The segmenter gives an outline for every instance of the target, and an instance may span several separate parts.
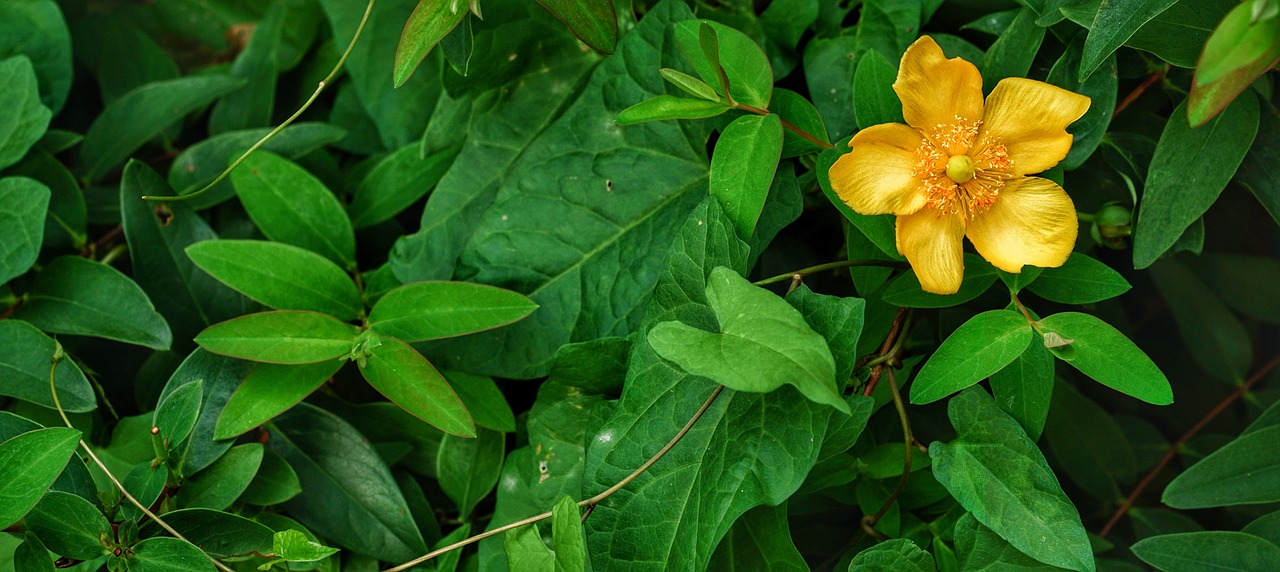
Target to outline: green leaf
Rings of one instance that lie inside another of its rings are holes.
[[[929,455],[933,460],[933,474],[961,505],[982,523],[1019,550],[1042,562],[1071,569],[1093,571],[1095,567],[1089,541],[1076,509],[1065,495],[1039,449],[1026,435],[1016,421],[1003,413],[982,389],[969,389],[951,400],[948,405],[948,414],[958,433],[958,438],[950,443],[932,442]]]
[[[1068,384],[1061,381],[1054,386],[1053,403],[1046,431],[1046,440],[1055,458],[1068,477],[1096,499],[1104,502],[1117,501],[1124,497],[1117,483],[1130,484],[1136,476],[1137,466],[1134,451],[1123,429],[1110,413]]]
[[[1259,105],[1255,97],[1241,97],[1216,118],[1199,128],[1191,128],[1187,122],[1185,101],[1174,110],[1160,138],[1150,165],[1135,228],[1134,247],[1134,263],[1136,268],[1146,268],[1174,244],[1191,223],[1202,216],[1216,200],[1241,163],[1254,139],[1259,123]]]
[[[276,532],[273,537],[273,544],[272,553],[290,562],[312,562],[322,560],[338,552],[338,549],[325,546],[312,541],[304,534],[296,530],[291,529]]]
[[[856,109],[856,98],[854,80],[858,63],[859,43],[856,35],[816,38],[805,45],[803,67],[806,71],[804,79],[814,105],[826,124],[830,140],[835,141],[848,136],[858,129],[855,113],[849,113],[850,109]],[[881,54],[892,59],[894,55]],[[847,152],[846,148],[837,153]]]
[[[249,128],[272,125],[272,113],[277,93],[277,75],[284,69],[277,69],[277,57],[283,43],[282,22],[286,17],[286,4],[273,4],[266,8],[266,13],[254,23],[252,33],[230,67],[230,76],[246,80],[244,88],[231,92],[213,104],[209,118],[209,133],[214,134]],[[304,22],[289,22],[292,26],[305,27]]]
[[[75,256],[62,256],[47,264],[36,277],[26,296],[27,302],[15,315],[47,332],[100,337],[162,350],[169,348],[172,338],[168,325],[139,286],[130,278],[112,267]]]
[[[556,563],[554,553],[544,544],[536,523],[506,531],[503,539],[505,551],[511,570],[527,570],[531,572],[554,572]]]
[[[941,295],[924,291],[913,269],[909,269],[888,285],[882,297],[885,302],[896,306],[922,308],[943,308],[955,306],[970,301],[985,292],[997,279],[997,270],[978,255],[966,253],[964,257],[965,272],[959,289],[955,294]]]
[[[966,512],[956,521],[954,529],[955,547],[958,554],[958,570],[971,571],[997,571],[1016,570],[1020,572],[1054,572],[1063,570],[1061,568],[1044,564],[1021,552],[1000,536],[976,520],[972,514]]]
[[[7,528],[19,520],[35,505],[66,466],[80,440],[81,432],[73,429],[56,427],[29,431],[0,443],[0,500],[0,522]]]
[[[716,93],[714,89],[705,82],[698,78],[689,75],[681,71],[669,68],[661,68],[659,72],[663,79],[687,93],[701,99],[714,102],[719,102],[723,99]]]
[[[973,385],[999,371],[1023,354],[1033,337],[1032,327],[1021,314],[1008,310],[992,310],[973,317],[956,329],[939,347],[920,371],[911,385],[910,401],[915,404],[931,403]]]
[[[257,313],[220,323],[205,329],[194,340],[205,349],[216,354],[275,364],[309,364],[341,357],[351,352],[356,340],[357,329],[330,316],[315,312],[289,310]]]
[[[215,510],[223,510],[229,507],[245,490],[256,474],[263,458],[263,446],[259,443],[246,443],[231,448],[215,462],[185,480],[177,500],[183,508],[207,508]]]
[[[461,148],[457,146],[423,156],[421,145],[411,144],[400,149],[378,162],[356,188],[349,210],[353,226],[358,229],[371,226],[390,219],[417,201],[433,188],[449,169]]]
[[[1142,350],[1115,328],[1096,317],[1084,313],[1064,312],[1043,318],[1039,323],[1044,331],[1056,333],[1066,340],[1075,340],[1067,345],[1049,348],[1054,355],[1100,383],[1118,391],[1156,405],[1167,405],[1173,402],[1172,390],[1166,377]]]
[[[582,520],[582,512],[571,496],[565,496],[553,507],[552,532],[555,556],[555,572],[585,572],[587,557]]]
[[[1190,467],[1171,482],[1163,493],[1162,501],[1173,508],[1188,509],[1266,503],[1280,500],[1280,462],[1273,453],[1275,440],[1280,437],[1280,426],[1270,426],[1240,436]]]
[[[807,286],[802,284],[787,294],[786,300],[799,311],[809,325],[826,339],[834,357],[836,366],[835,375],[838,389],[842,389],[845,381],[852,375],[855,366],[858,344],[865,321],[864,316],[866,301],[858,298],[833,296],[813,293]]]
[[[702,99],[686,98],[667,95],[661,95],[639,102],[619,112],[614,121],[623,127],[646,122],[679,119],[702,119],[718,116],[732,108],[721,102]]]
[[[353,269],[355,265],[354,233],[351,223],[338,200],[320,181],[297,164],[277,155],[259,150],[249,157],[231,175],[231,179],[249,216],[269,239],[307,249],[322,255],[346,269]]]
[[[849,414],[848,405],[840,398],[835,386],[835,364],[826,340],[810,328],[798,311],[770,292],[752,285],[731,269],[719,266],[710,273],[705,296],[720,322],[720,333],[712,333],[681,322],[662,322],[649,331],[648,340],[656,353],[694,375],[703,376],[736,390],[760,393],[772,392],[783,385],[791,385],[814,402],[829,405]]]
[[[710,193],[717,197],[742,237],[747,238],[753,235],[777,168],[783,144],[783,132],[779,116],[771,114],[766,116],[745,115],[736,119],[723,129],[712,156],[709,179]]]
[[[1045,28],[1036,24],[1037,14],[1026,6],[1017,11],[1013,20],[998,36],[996,40],[986,51],[981,68],[985,92],[992,90],[1000,80],[1011,77],[1026,77],[1039,50],[1045,34]]]
[[[460,336],[508,325],[529,315],[539,306],[525,296],[512,291],[485,285],[460,282],[418,282],[401,286],[386,292],[369,313],[369,327],[378,333],[397,337],[410,342],[416,342]]]
[[[208,240],[188,246],[184,251],[196,265],[226,285],[271,308],[281,310],[308,310],[328,314],[343,320],[356,319],[364,310],[360,295],[351,279],[343,270],[328,259],[311,251],[288,244],[253,240]]]
[[[447,371],[442,372],[472,415],[476,425],[497,431],[512,433],[516,432],[517,428],[515,416],[507,399],[492,378],[469,374],[462,372]]]
[[[912,540],[905,538],[895,538],[880,543],[858,553],[849,564],[849,571],[884,572],[912,571],[923,572],[933,572],[935,568],[933,556],[921,549]]]
[[[459,24],[467,13],[467,4],[459,0],[420,0],[406,22],[396,50],[393,71],[393,82],[395,87],[400,87],[412,76],[428,53],[451,31]]]
[[[36,73],[29,58],[23,54],[0,61],[0,100],[7,102],[0,110],[0,170],[18,162],[46,131],[52,116],[51,110],[41,103]]]
[[[163,492],[170,474],[168,466],[164,463],[152,468],[149,462],[142,462],[133,466],[122,480],[122,484],[127,491],[144,506],[153,506]],[[120,505],[121,516],[135,522],[145,516],[134,504],[124,500]]]
[[[1071,149],[1061,164],[1068,171],[1076,169],[1088,159],[1103,140],[1115,110],[1118,86],[1118,68],[1114,56],[1107,57],[1102,63],[1099,73],[1095,73],[1083,82],[1078,81],[1078,73],[1083,45],[1083,41],[1077,40],[1071,43],[1061,57],[1055,62],[1046,79],[1048,83],[1090,97],[1090,105],[1085,115],[1068,126],[1067,130],[1073,137]]]
[[[198,418],[203,394],[203,381],[197,380],[185,384],[167,395],[158,404],[152,422],[153,428],[159,428],[158,437],[164,440],[166,447],[176,447],[189,436]]]
[[[773,84],[773,69],[766,54],[750,37],[738,30],[717,22],[706,20],[686,20],[676,24],[676,41],[694,69],[705,82],[716,87],[722,86],[716,63],[708,57],[701,39],[700,28],[705,25],[710,27],[717,42],[718,63],[727,77],[730,93],[734,101],[763,109],[769,109]]]
[[[100,179],[139,148],[190,113],[205,106],[210,102],[244,85],[244,80],[223,75],[196,75],[182,78],[150,83],[131,91],[112,103],[93,121],[81,146],[80,154],[85,179],[95,181]]]
[[[48,201],[49,208],[44,226],[45,245],[69,246],[83,249],[87,244],[87,211],[84,195],[74,177],[64,164],[43,148],[32,150],[18,163],[8,169],[7,174],[13,177],[27,177],[48,187],[50,194]],[[14,242],[19,245],[23,242],[20,238]]]
[[[288,501],[302,492],[301,486],[297,474],[284,459],[271,450],[266,450],[257,473],[241,495],[238,500],[248,504],[267,507]]]
[[[269,363],[256,364],[222,409],[214,431],[214,439],[226,439],[237,436],[263,424],[298,403],[318,388],[341,369],[343,362],[336,360],[326,360],[310,364],[298,365],[285,365]]]
[[[48,550],[38,536],[30,532],[25,532],[23,542],[17,546],[13,554],[12,563],[15,570],[21,569],[25,572],[55,572],[54,562]]]
[[[1145,0],[1139,1],[1103,0],[1095,14],[1084,45],[1078,77],[1081,82],[1087,80],[1108,56],[1133,36],[1138,29],[1174,4],[1177,0]]]
[[[202,550],[187,542],[174,538],[159,537],[143,540],[132,546],[130,556],[126,559],[130,572],[183,572],[210,571],[215,569],[212,563]]]
[[[249,374],[252,363],[220,356],[197,348],[181,364],[169,379],[159,399],[164,401],[168,394],[196,380],[202,380],[203,392],[201,412],[194,429],[182,448],[182,463],[186,474],[195,473],[221,457],[233,444],[228,440],[215,440],[214,431],[219,416],[231,395]]]
[[[1275,221],[1280,225],[1280,170],[1274,167],[1280,159],[1280,113],[1267,110],[1261,114],[1258,135],[1237,172],[1236,180],[1248,189],[1254,195]]]
[[[241,516],[207,508],[185,508],[164,513],[165,522],[206,553],[217,558],[232,558],[271,553],[273,533],[271,529],[262,524]],[[168,534],[152,520],[141,526],[140,535],[144,537],[163,536]]]
[[[112,527],[100,510],[87,500],[76,495],[57,491],[48,491],[23,519],[27,528],[38,535],[49,549],[61,556],[83,560],[91,560],[109,552],[102,542],[102,538],[112,538]]]
[[[1029,290],[1039,296],[1048,300],[1065,304],[1091,304],[1118,296],[1128,291],[1131,287],[1126,279],[1108,266],[1084,254],[1073,252],[1065,263],[1060,267],[1043,269],[1036,281],[1028,286]]]
[[[853,78],[854,110],[858,127],[862,129],[884,123],[903,123],[902,104],[892,87],[897,75],[897,67],[878,51],[871,50],[864,54],[859,60]]]
[[[1227,381],[1242,380],[1248,373],[1253,356],[1251,336],[1242,323],[1206,285],[1176,259],[1165,259],[1151,266],[1151,276],[1157,288],[1165,299],[1187,351],[1208,375]]]
[[[361,372],[372,386],[389,399],[413,415],[450,434],[471,437],[476,436],[476,430],[470,414],[461,400],[434,366],[404,341],[393,337],[383,337],[380,345],[369,349],[365,362],[359,364]]]
[[[1158,569],[1170,572],[1188,572],[1202,570],[1227,570],[1243,572],[1266,572],[1274,569],[1276,562],[1280,562],[1280,548],[1261,538],[1241,532],[1221,531],[1202,531],[1162,535],[1143,539],[1130,548],[1137,557]]]
[[[717,546],[708,569],[726,571],[777,570],[809,570],[808,566],[793,542],[787,516],[787,503],[776,507],[762,506],[749,510],[738,519]]]
[[[1257,3],[1239,4],[1221,21],[1205,45],[1198,63],[1188,100],[1188,119],[1190,125],[1200,126],[1225,108],[1263,73],[1275,67],[1280,58],[1280,19],[1273,18],[1258,20],[1252,16]]]
[[[1035,336],[1021,355],[1006,366],[990,376],[990,385],[996,402],[1004,412],[1017,420],[1029,437],[1034,441],[1038,440],[1045,426],[1054,389],[1054,357],[1044,346],[1040,337]]]
[[[276,419],[269,446],[287,460],[297,473],[303,492],[283,505],[291,515],[320,535],[357,552],[370,555],[384,561],[404,562],[426,552],[426,547],[400,491],[385,464],[363,436],[343,420],[330,413],[303,403]]]
[[[822,119],[812,103],[802,95],[787,89],[775,88],[770,110],[800,130],[825,143],[829,143],[827,136],[827,130]],[[795,157],[823,151],[823,147],[789,129],[784,129],[782,154],[783,158]]]
[[[5,56],[21,53],[30,58],[40,89],[41,102],[56,114],[62,109],[71,86],[73,75],[71,37],[61,9],[54,0],[38,0],[22,2],[9,2],[0,4],[0,55]]]
[[[43,242],[45,213],[48,208],[51,192],[46,186],[32,179],[21,177],[7,177],[0,180],[0,285],[25,273],[35,263]]]
[[[618,36],[617,19],[614,4],[611,0],[538,0],[540,4],[551,12],[573,32],[574,36],[596,51],[605,54],[612,54],[615,50]]]

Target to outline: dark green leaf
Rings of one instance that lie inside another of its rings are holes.
[[[822,119],[810,101],[800,94],[786,89],[776,88],[771,103],[771,110],[798,129],[822,142],[828,142],[827,131]],[[822,151],[823,147],[789,129],[784,129],[783,134],[782,158],[789,158]]]
[[[412,342],[449,338],[496,328],[518,321],[532,312],[539,306],[525,296],[512,291],[485,285],[459,282],[418,282],[398,287],[384,294],[369,313],[369,327],[378,333],[397,337]]]
[[[965,272],[959,289],[955,294],[941,295],[924,291],[913,269],[909,269],[888,285],[883,295],[883,301],[897,306],[923,308],[945,308],[965,303],[984,293],[995,281],[997,277],[996,269],[978,255],[966,253],[964,257]]]
[[[374,225],[390,219],[414,203],[432,189],[449,169],[461,148],[457,146],[423,156],[420,144],[411,144],[389,155],[378,163],[360,183],[348,208],[354,228],[362,228]]]
[[[112,539],[112,527],[100,510],[87,500],[71,493],[49,491],[26,516],[24,521],[29,530],[39,535],[47,547],[60,556],[85,560],[91,560],[109,552],[102,541]]]
[[[706,82],[715,87],[721,86],[716,64],[705,53],[700,32],[702,26],[710,26],[718,45],[718,62],[727,78],[733,101],[763,109],[769,108],[773,83],[773,70],[766,54],[750,37],[738,30],[720,23],[706,20],[687,20],[676,24],[676,40],[696,72]]]
[[[194,340],[207,350],[222,355],[275,364],[309,364],[342,357],[350,353],[356,341],[356,329],[328,315],[303,311],[275,311],[247,315],[206,328]]]
[[[23,55],[0,60],[0,100],[7,102],[0,110],[0,170],[18,162],[41,137],[47,128],[53,113],[41,102],[36,73],[29,58]]]
[[[185,384],[166,395],[164,399],[158,403],[152,422],[153,428],[159,428],[158,437],[164,440],[167,447],[176,447],[189,436],[197,421],[203,395],[203,381],[197,380]]]
[[[914,542],[905,538],[897,538],[885,541],[861,552],[850,562],[849,571],[884,572],[907,572],[911,571],[920,572],[931,572],[935,570],[934,560],[932,556],[918,547]]]
[[[1145,0],[1134,2],[1115,0],[1103,0],[1098,9],[1089,28],[1089,33],[1084,45],[1078,77],[1081,82],[1087,80],[1108,56],[1125,43],[1146,23],[1177,2],[1174,0]]]
[[[266,450],[257,473],[239,498],[240,502],[261,506],[270,506],[282,503],[296,496],[302,492],[301,487],[297,474],[282,457],[270,450]]]
[[[679,119],[693,120],[718,116],[731,109],[724,103],[702,99],[686,98],[666,95],[659,96],[637,103],[618,113],[614,121],[620,125],[627,126],[652,121]]]
[[[53,559],[44,544],[38,536],[30,532],[26,532],[23,541],[14,551],[12,564],[15,570],[21,569],[25,572],[55,572]]]
[[[80,154],[86,180],[96,181],[122,162],[143,145],[189,113],[206,105],[215,99],[244,85],[244,80],[223,75],[198,75],[176,79],[151,83],[131,91],[112,103],[96,118],[86,134]]]
[[[964,389],[1001,370],[1022,355],[1033,337],[1031,324],[1019,313],[1008,310],[993,310],[975,316],[956,329],[941,345],[917,375],[911,386],[910,401],[916,404],[930,403]]]
[[[933,473],[938,480],[978,521],[998,534],[1014,547],[1039,561],[1076,570],[1094,571],[1095,567],[1089,541],[1076,509],[1064,493],[1040,451],[1026,435],[1016,421],[1003,413],[983,390],[975,388],[965,391],[948,403],[949,416],[958,433],[958,438],[951,443],[933,442],[929,454],[934,461]]]
[[[1056,333],[1065,340],[1073,340],[1071,344],[1050,348],[1054,355],[1100,383],[1118,391],[1156,405],[1167,405],[1173,402],[1172,390],[1166,377],[1142,350],[1115,328],[1092,315],[1064,311],[1039,320],[1043,331]]]
[[[16,315],[46,332],[94,336],[157,349],[168,349],[172,340],[170,329],[141,288],[129,277],[112,267],[75,256],[64,256],[53,260],[37,276],[27,294],[27,302]]]
[[[130,572],[184,572],[211,571],[215,569],[212,563],[201,549],[187,542],[175,538],[160,537],[143,540],[131,547],[131,556],[127,559]]]
[[[1280,560],[1280,548],[1261,538],[1241,532],[1219,531],[1194,532],[1162,535],[1143,539],[1131,547],[1132,552],[1146,563],[1166,572],[1189,572],[1205,570],[1226,570],[1242,572],[1270,572]]]
[[[1242,323],[1206,285],[1176,259],[1167,259],[1151,266],[1151,276],[1168,305],[1187,350],[1204,371],[1215,377],[1228,381],[1241,380],[1246,376],[1252,360],[1252,339]]]
[[[897,67],[878,51],[869,51],[859,60],[853,79],[854,103],[854,112],[860,129],[884,123],[903,123],[902,104],[892,87],[897,75]]]
[[[142,462],[133,466],[122,480],[122,484],[127,491],[144,506],[153,506],[164,491],[169,474],[168,466],[162,463],[156,467],[150,466],[150,462]],[[120,501],[122,516],[135,522],[144,516],[142,512],[129,501]]]
[[[32,179],[21,177],[7,177],[0,180],[0,285],[25,273],[35,262],[43,243],[45,212],[48,208],[51,192],[46,186]]]
[[[1090,157],[1101,142],[1109,126],[1116,104],[1118,85],[1118,69],[1114,56],[1110,56],[1103,61],[1099,71],[1083,82],[1077,81],[1083,43],[1078,40],[1072,43],[1052,67],[1046,80],[1050,84],[1090,97],[1090,105],[1085,115],[1070,125],[1067,130],[1073,137],[1072,147],[1062,164],[1067,171],[1076,169]]]
[[[734,223],[740,235],[746,239],[752,236],[764,206],[780,158],[783,142],[783,131],[779,116],[772,114],[766,116],[745,115],[731,122],[721,133],[712,156],[709,179],[710,193],[720,200],[725,212]]]
[[[826,339],[835,360],[837,388],[841,389],[852,374],[855,364],[858,344],[864,323],[865,300],[850,297],[846,298],[813,293],[808,287],[802,284],[787,294],[786,300],[797,309],[812,328]]]
[[[996,402],[1004,412],[1017,420],[1029,437],[1034,441],[1038,440],[1046,422],[1054,389],[1054,357],[1044,346],[1042,338],[1035,336],[1021,355],[1006,366],[990,376],[990,384]]]
[[[267,554],[271,553],[273,532],[267,526],[238,515],[205,508],[185,508],[164,513],[163,520],[206,553],[217,558],[228,558],[249,556],[254,553]],[[146,537],[168,534],[151,520],[142,526],[140,534]]]
[[[1136,268],[1146,268],[1171,247],[1188,227],[1209,209],[1240,165],[1254,139],[1259,123],[1259,106],[1256,97],[1243,97],[1238,99],[1219,116],[1203,126],[1192,129],[1188,124],[1184,102],[1175,108],[1160,138],[1150,165],[1135,227],[1134,262]]]
[[[296,164],[280,156],[260,150],[251,156],[231,174],[231,179],[249,216],[263,233],[272,240],[308,249],[326,257],[347,269],[354,269],[355,259],[354,233],[350,221],[337,199],[318,179]]]
[[[814,105],[827,127],[829,140],[834,141],[847,137],[859,127],[856,123],[856,114],[848,112],[856,107],[854,80],[858,63],[858,38],[853,35],[842,35],[832,38],[817,38],[807,44],[804,51],[803,66],[806,71],[805,80]],[[895,57],[886,54],[886,58]],[[839,153],[847,152],[846,148]]]
[[[257,472],[263,458],[263,446],[258,443],[246,443],[231,448],[216,461],[185,480],[177,500],[183,508],[207,508],[217,510],[224,510],[245,491]]]
[[[1030,291],[1048,300],[1065,304],[1090,304],[1118,296],[1131,289],[1129,283],[1118,273],[1106,265],[1084,254],[1073,252],[1065,263],[1060,267],[1044,269],[1036,281],[1027,287]]]
[[[284,243],[250,240],[208,240],[188,246],[184,251],[196,265],[226,285],[271,308],[282,310],[308,310],[328,314],[343,320],[356,319],[363,311],[363,304],[352,280],[343,270],[328,259],[311,251]]]
[[[609,0],[538,0],[545,7],[570,29],[576,37],[593,49],[604,54],[614,54],[618,35],[617,20],[613,1]]]
[[[269,363],[256,364],[223,408],[214,431],[214,437],[218,439],[232,438],[259,426],[298,403],[336,373],[344,364],[337,360],[328,360],[306,365],[285,365]]]
[[[777,571],[808,571],[809,567],[793,542],[787,518],[787,504],[775,507],[762,506],[749,510],[739,518],[718,545],[708,568],[727,572],[760,570]]]
[[[361,372],[371,385],[389,399],[416,417],[433,425],[448,433],[472,438],[476,433],[475,425],[464,404],[445,379],[430,362],[405,342],[393,337],[383,337],[379,346],[369,348],[364,362],[359,364]]]
[[[990,572],[1013,570],[1021,572],[1046,572],[1061,571],[1061,568],[1041,563],[1021,552],[1007,541],[975,519],[971,513],[965,513],[955,524],[954,534],[956,551],[958,555],[958,570]]]
[[[1128,484],[1136,477],[1137,469],[1134,452],[1124,431],[1110,413],[1065,382],[1055,384],[1052,408],[1046,430],[1046,440],[1054,456],[1068,477],[1096,499],[1106,502],[1119,500],[1123,497],[1118,483]]]
[[[1270,426],[1241,436],[1206,457],[1175,478],[1164,491],[1162,501],[1171,507],[1185,509],[1264,503],[1280,501],[1280,461],[1273,453],[1275,440],[1280,437],[1280,426]]]
[[[467,13],[466,4],[455,0],[420,0],[405,25],[396,50],[392,79],[396,88],[402,86],[413,74],[430,51],[451,31],[459,24]]]
[[[446,371],[442,372],[472,415],[476,425],[501,432],[514,433],[517,429],[515,416],[506,397],[490,377],[478,376],[461,372]]]
[[[1236,179],[1252,193],[1276,222],[1280,225],[1280,169],[1275,168],[1280,162],[1280,113],[1267,110],[1261,114],[1258,134],[1255,139],[1255,143],[1249,150],[1237,173]]]
[[[19,520],[33,507],[66,466],[80,439],[81,433],[75,429],[54,427],[26,432],[0,443],[0,495],[5,501],[0,507],[0,521],[6,528]]]
[[[213,354],[198,348],[188,356],[171,376],[159,399],[164,400],[169,393],[195,380],[203,380],[203,392],[201,412],[191,436],[183,448],[183,465],[186,473],[191,474],[212,463],[231,447],[232,441],[215,439],[214,430],[220,414],[232,394],[250,372],[250,363]]]
[[[1044,38],[1045,28],[1036,24],[1037,15],[1031,10],[1024,7],[1017,11],[1015,17],[986,52],[982,62],[982,76],[984,84],[984,91],[990,91],[1002,79],[1012,77],[1026,77]]]
[[[61,10],[53,0],[0,3],[0,58],[17,53],[24,53],[30,58],[39,84],[42,103],[56,114],[63,106],[72,83],[73,70],[71,54],[71,38]]]
[[[28,153],[24,159],[9,169],[8,174],[13,177],[27,177],[48,187],[50,194],[48,202],[48,211],[44,226],[45,245],[69,245],[75,248],[83,248],[87,241],[87,211],[83,193],[71,172],[57,159],[45,149],[34,149]],[[14,244],[20,244],[24,241],[19,239]],[[0,188],[5,184],[0,179]]]

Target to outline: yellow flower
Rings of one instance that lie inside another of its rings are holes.
[[[1064,129],[1088,110],[1090,98],[1031,79],[1010,78],[1000,81],[983,103],[981,74],[973,64],[959,58],[947,59],[935,41],[924,35],[905,51],[893,88],[901,100],[907,125],[891,123],[872,126],[857,133],[849,143],[853,151],[840,157],[828,172],[833,189],[854,210],[865,215],[895,214],[896,218],[896,246],[911,264],[925,291],[941,294],[956,293],[963,278],[962,238],[967,236],[980,255],[1005,272],[1018,273],[1024,265],[1055,267],[1064,263],[1073,248],[1078,230],[1075,206],[1060,186],[1046,179],[1026,176],[1051,168],[1066,156],[1074,139]]]

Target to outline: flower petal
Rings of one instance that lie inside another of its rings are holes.
[[[956,123],[956,116],[972,124],[981,119],[983,114],[982,81],[979,71],[973,64],[960,58],[946,59],[942,50],[930,36],[922,36],[907,49],[902,58],[897,78],[892,86],[902,102],[904,118],[908,124],[932,136],[938,125],[948,126]]]
[[[1073,136],[1066,132],[1066,127],[1079,118],[1088,110],[1091,102],[1088,97],[1042,82],[1021,78],[1006,78],[998,83],[987,99],[984,121],[979,141],[989,134],[1000,137],[1012,162],[1012,171],[1019,175],[1038,173],[1053,167],[1065,157],[1071,148]]]
[[[962,241],[964,232],[964,221],[957,215],[942,215],[933,209],[923,209],[915,213],[897,218],[896,235],[897,248],[909,261],[924,290],[936,294],[952,294],[959,290],[963,277]]]
[[[1053,182],[1043,178],[1027,177],[1009,181],[1000,191],[999,198],[988,210],[969,222],[966,233],[980,255],[999,269],[1018,274],[1024,264],[1042,267],[1059,267],[1066,261],[1076,242],[1078,227],[1076,210],[1070,198],[1063,189]]]
[[[905,125],[894,123],[888,123],[870,127],[859,132],[850,142],[853,151],[838,158],[828,172],[832,187],[839,197],[855,211],[865,215],[894,214],[909,214],[922,208],[926,201],[920,179],[912,175],[912,170],[918,160],[914,152],[924,139],[919,132]]]

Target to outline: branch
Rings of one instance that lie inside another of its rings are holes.
[[[835,146],[813,135],[808,133],[779,116],[782,125],[785,129],[789,130],[813,144],[825,150],[834,149]],[[770,111],[749,105],[740,103],[734,103],[734,108],[760,115],[769,115]]]
[[[858,260],[847,260],[831,262],[813,266],[753,282],[753,285],[762,286],[788,280],[793,280],[803,276],[827,270],[859,266],[879,266],[895,268],[908,268],[907,263],[898,261],[860,259]]]
[[[906,410],[898,388],[895,372],[891,368],[887,370],[892,397],[903,427],[905,452],[904,457],[904,470],[894,490],[879,510],[874,515],[862,518],[862,525],[865,531],[872,536],[883,540],[885,535],[874,529],[874,525],[880,521],[898,498],[904,489],[911,471],[915,441]]]

